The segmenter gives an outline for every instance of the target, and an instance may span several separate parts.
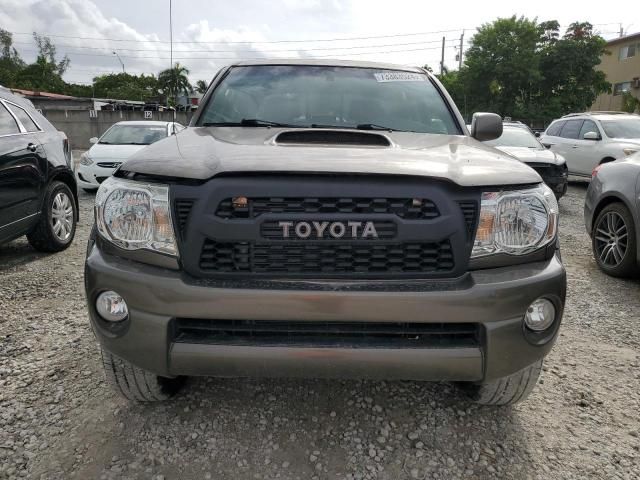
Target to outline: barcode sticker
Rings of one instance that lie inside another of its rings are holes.
[[[417,73],[405,72],[379,72],[374,74],[374,78],[375,76],[377,82],[395,82],[418,81],[425,81],[426,79],[425,75]]]

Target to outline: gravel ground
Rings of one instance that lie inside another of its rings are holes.
[[[45,255],[34,252],[23,238],[0,248],[0,478],[69,479],[311,479],[411,479],[500,478],[529,479],[640,478],[640,282],[609,278],[597,271],[583,226],[582,209],[586,183],[575,182],[561,201],[563,255],[569,275],[569,295],[561,337],[546,362],[541,384],[526,402],[513,408],[482,408],[469,405],[453,386],[443,383],[236,379],[191,379],[175,401],[153,406],[132,405],[116,395],[105,384],[95,341],[86,318],[82,281],[85,244],[92,221],[92,196],[82,193],[81,221],[73,247],[61,254]]]

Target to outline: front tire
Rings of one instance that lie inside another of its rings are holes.
[[[43,207],[38,222],[33,230],[26,235],[29,242],[36,250],[44,252],[59,252],[69,247],[75,235],[76,228],[77,208],[73,194],[67,185],[58,181],[53,181],[48,186],[44,196]]]
[[[465,388],[473,401],[478,404],[485,405],[503,406],[516,404],[526,399],[529,395],[537,383],[542,369],[543,361],[542,359],[535,363],[516,373],[493,381],[480,384],[466,385]]]
[[[184,377],[172,378],[161,377],[150,372],[135,366],[129,362],[114,355],[101,347],[102,360],[107,382],[114,390],[129,400],[137,402],[155,402],[167,400],[173,396],[181,387],[184,382]]]
[[[630,277],[638,273],[637,256],[637,241],[635,227],[632,215],[623,203],[612,203],[603,208],[596,218],[592,233],[592,249],[597,265],[604,273],[616,277]]]

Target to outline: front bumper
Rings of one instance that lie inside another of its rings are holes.
[[[84,189],[97,189],[104,180],[111,176],[115,169],[111,168],[104,168],[92,165],[93,166],[86,166],[79,164],[78,165],[75,173],[78,186]]]
[[[89,250],[85,268],[85,283],[93,331],[104,348],[140,367],[163,376],[194,375],[232,376],[289,376],[387,378],[415,380],[486,381],[511,374],[537,361],[548,353],[556,338],[565,297],[566,283],[565,270],[557,256],[547,261],[500,268],[474,271],[452,281],[423,281],[419,280],[350,282],[258,281],[192,281],[180,272],[130,261],[106,253],[94,244]],[[176,342],[175,325],[178,318],[221,320],[332,322],[365,322],[371,325],[387,322],[453,323],[473,322],[479,325],[480,341],[477,346],[421,348],[381,348],[367,345],[351,346],[296,345],[288,342],[253,345],[194,342]],[[542,296],[552,299],[558,307],[556,327],[546,340],[537,345],[527,340],[522,320],[528,304]],[[125,298],[131,314],[122,326],[112,329],[99,318],[93,307],[97,295],[103,290],[115,290]]]
[[[544,182],[554,193],[557,199],[561,198],[566,192],[568,188],[568,170],[565,164],[559,165],[535,163],[537,164],[529,164],[541,177]]]

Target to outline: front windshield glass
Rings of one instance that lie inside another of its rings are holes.
[[[483,142],[491,146],[514,147],[539,148],[539,149],[544,148],[538,141],[533,134],[531,134],[526,128],[512,127],[504,127],[502,135],[497,139],[485,142]]]
[[[611,138],[619,138],[640,139],[640,118],[636,119],[630,119],[606,121],[602,121],[601,123],[607,136]]]
[[[167,127],[160,125],[113,125],[100,139],[99,144],[131,145],[129,144],[139,145],[148,145],[167,137]]]
[[[198,124],[208,126],[266,126],[270,124],[301,127],[327,127],[398,130],[439,134],[462,134],[440,94],[426,75],[418,73],[379,69],[326,66],[265,66],[234,67],[217,87],[213,96],[206,106]]]

